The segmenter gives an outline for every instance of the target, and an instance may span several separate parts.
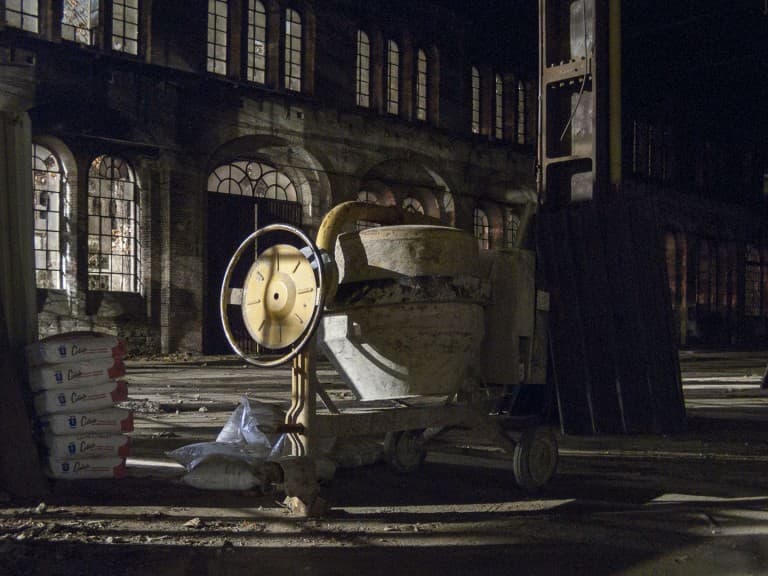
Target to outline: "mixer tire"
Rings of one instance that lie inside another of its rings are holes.
[[[402,474],[411,473],[417,470],[422,464],[426,456],[426,451],[424,448],[423,430],[406,430],[387,433],[384,443],[384,457],[390,467],[395,471]]]
[[[514,451],[513,458],[513,472],[518,486],[529,492],[537,492],[548,483],[556,471],[558,460],[558,447],[556,437],[550,429],[545,427],[531,427],[524,431]]]

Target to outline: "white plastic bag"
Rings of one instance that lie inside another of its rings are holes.
[[[182,482],[195,488],[210,490],[250,490],[261,485],[261,478],[254,467],[244,461],[216,455],[208,458],[182,477]]]
[[[226,443],[222,442],[203,442],[182,446],[166,454],[184,466],[188,472],[204,462],[215,457],[219,457],[242,461],[249,465],[254,465],[268,459],[272,448],[263,444],[249,445],[243,442]]]
[[[270,447],[278,441],[278,435],[274,431],[277,425],[282,422],[283,418],[278,408],[272,405],[256,402],[251,402],[245,395],[238,406],[233,412],[217,437],[215,442],[244,442],[250,445],[264,444]]]
[[[207,483],[209,489],[227,489],[218,487],[233,483],[238,484],[243,479],[239,477],[231,482],[225,477],[240,474],[240,468],[231,466],[231,462],[241,462],[252,468],[267,460],[281,455],[283,444],[283,436],[274,432],[277,424],[283,420],[278,408],[271,405],[250,401],[245,395],[217,437],[216,441],[189,444],[166,454],[184,466],[188,473],[182,480],[198,487]],[[205,463],[205,471],[187,479],[189,473]],[[221,477],[217,479],[216,472],[217,468]]]

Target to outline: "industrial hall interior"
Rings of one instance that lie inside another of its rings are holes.
[[[313,235],[324,215],[336,204],[351,200],[398,206],[477,233],[483,250],[512,246],[525,204],[535,201],[535,62],[505,62],[503,67],[473,52],[461,17],[428,4],[395,13],[375,3],[348,2],[198,1],[54,2],[5,2],[2,48],[6,63],[3,93],[29,114],[34,188],[34,246],[41,336],[79,329],[115,332],[130,338],[134,352],[228,352],[218,317],[218,293],[225,262],[243,238],[258,226],[285,221]]]
[[[399,206],[475,233],[482,251],[513,247],[526,204],[536,201],[537,64],[535,51],[519,49],[516,58],[492,52],[493,39],[473,28],[464,13],[417,1],[396,12],[373,2],[200,2],[7,0],[2,14],[3,100],[28,113],[31,125],[35,263],[40,336],[80,329],[106,330],[130,337],[135,352],[228,352],[218,324],[217,297],[225,261],[250,230],[275,222],[288,222],[313,235],[326,212],[343,201],[354,200]],[[626,191],[658,199],[658,225],[667,249],[669,283],[680,343],[723,345],[765,339],[768,308],[768,256],[761,219],[765,189],[765,150],[746,137],[735,148],[691,131],[668,94],[649,104],[650,94],[670,89],[653,87],[651,49],[627,34],[639,47],[625,59],[630,63],[623,135]],[[534,31],[535,22],[520,18],[518,36]],[[564,91],[577,98],[578,83]],[[550,58],[567,57],[552,49]]]
[[[768,165],[768,0],[0,0],[0,463],[0,574],[232,574],[254,570],[315,574],[603,574],[607,576],[763,574],[768,558]]]

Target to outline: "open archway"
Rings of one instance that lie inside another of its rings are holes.
[[[271,224],[280,223],[293,225],[313,235],[319,221],[319,205],[321,199],[329,196],[325,173],[315,158],[305,150],[275,137],[243,137],[223,145],[212,155],[206,177],[207,271],[205,306],[206,314],[203,347],[206,353],[231,353],[220,324],[218,302],[221,281],[229,259],[243,240],[255,230]],[[246,330],[232,327],[241,348],[247,351],[253,346]],[[268,244],[284,241],[278,234],[260,240],[259,250],[267,248]]]

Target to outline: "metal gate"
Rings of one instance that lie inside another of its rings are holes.
[[[300,203],[258,197],[240,196],[228,194],[208,193],[208,238],[206,316],[204,323],[204,334],[203,349],[205,354],[231,354],[232,352],[222,329],[219,314],[219,299],[222,279],[229,260],[241,242],[258,227],[262,227],[275,223],[285,223],[300,227],[302,222],[302,207]],[[240,318],[233,318],[232,329],[239,347],[247,352],[255,352],[254,344]],[[264,239],[259,245],[259,251],[268,248],[270,245],[286,241],[277,234]],[[236,285],[243,283],[244,279],[235,277],[232,282]],[[256,258],[251,250],[251,255],[245,254],[243,258]]]

